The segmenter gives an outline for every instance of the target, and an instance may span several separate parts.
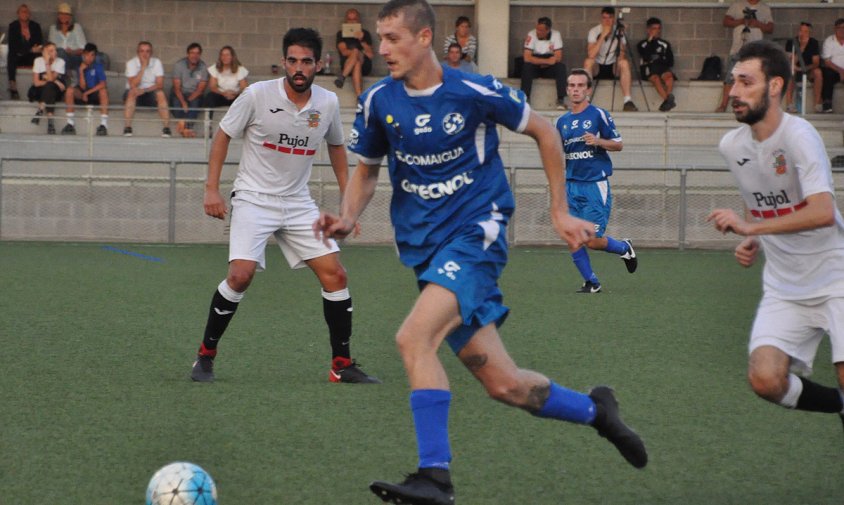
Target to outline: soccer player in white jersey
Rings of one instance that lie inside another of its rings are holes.
[[[307,190],[314,156],[323,138],[327,143],[328,153],[340,190],[344,191],[348,178],[348,165],[337,95],[312,83],[321,65],[322,40],[316,30],[296,28],[287,32],[283,39],[285,78],[253,83],[234,102],[220,124],[211,148],[204,201],[205,214],[223,220],[228,210],[219,189],[220,176],[232,137],[244,137],[242,155],[232,192],[228,275],[219,285],[213,296],[204,335],[191,374],[193,380],[201,382],[214,381],[213,367],[219,341],[235,312],[256,271],[265,269],[265,250],[267,239],[274,237],[291,268],[309,267],[316,275],[322,287],[324,316],[329,329],[332,358],[329,380],[333,382],[378,383],[377,379],[364,373],[351,357],[349,344],[352,328],[352,305],[345,271],[339,260],[339,248],[334,241],[323,242],[313,237],[312,222],[319,217],[319,209]]]
[[[416,273],[420,294],[395,337],[411,386],[410,401],[418,447],[418,470],[401,483],[374,481],[369,488],[384,501],[406,504],[453,504],[454,493],[449,470],[451,458],[447,425],[451,396],[448,379],[437,352],[444,340],[494,399],[542,417],[593,426],[637,469],[647,465],[647,453],[640,437],[623,423],[611,388],[597,387],[587,394],[564,388],[539,373],[517,367],[505,349],[497,329],[508,315],[497,281],[507,261],[506,226],[515,205],[498,152],[497,124],[531,136],[537,143],[550,186],[552,222],[556,232],[574,249],[595,236],[594,224],[567,214],[561,140],[551,123],[530,109],[523,92],[506,87],[492,77],[468,74],[440,65],[433,49],[435,17],[426,0],[390,0],[378,14],[379,55],[385,58],[390,75],[361,95],[357,117],[349,137],[349,148],[358,155],[358,163],[345,192],[339,216],[323,213],[313,228],[325,238],[348,236],[375,190],[381,161],[387,155],[393,192],[391,213],[400,260]]]
[[[760,250],[764,250],[763,293],[751,331],[748,379],[753,391],[762,398],[788,408],[842,415],[844,421],[844,279],[844,220],[835,203],[833,181],[826,149],[817,131],[804,119],[783,112],[780,103],[790,75],[789,61],[780,47],[766,41],[754,41],[743,46],[738,54],[738,62],[732,70],[735,82],[730,94],[736,119],[746,124],[724,135],[719,147],[738,183],[745,207],[744,218],[730,209],[714,209],[708,218],[723,233],[732,232],[745,237],[734,250],[739,265],[747,267],[754,263]],[[827,387],[808,380],[818,346],[824,334],[829,335],[839,387]]]

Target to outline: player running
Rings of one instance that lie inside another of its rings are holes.
[[[746,208],[743,219],[731,209],[714,209],[708,218],[720,232],[732,232],[745,237],[735,249],[736,260],[748,268],[755,262],[760,249],[764,249],[763,293],[750,335],[748,380],[753,391],[762,398],[787,408],[836,414],[844,416],[844,220],[835,203],[833,180],[828,155],[821,137],[811,124],[802,118],[783,113],[781,100],[791,74],[789,61],[782,49],[769,41],[756,41],[744,45],[737,55],[738,63],[731,69],[735,82],[730,94],[736,119],[746,125],[726,133],[718,148],[735,176]],[[819,343],[825,333],[829,335],[840,388],[827,387],[808,380]]]
[[[347,284],[346,272],[339,260],[339,248],[333,240],[323,242],[314,238],[311,225],[319,215],[319,209],[307,190],[314,156],[322,140],[326,139],[329,156],[341,193],[347,184],[348,165],[337,95],[312,83],[320,65],[322,41],[316,30],[297,28],[288,31],[283,40],[285,78],[254,83],[236,99],[221,122],[211,147],[204,205],[206,214],[224,220],[227,210],[219,189],[220,176],[231,138],[244,136],[243,151],[233,189],[228,275],[219,285],[212,299],[204,337],[191,373],[193,381],[209,382],[214,379],[213,367],[219,340],[235,313],[256,271],[265,269],[265,251],[267,239],[274,237],[291,268],[309,267],[316,275],[322,287],[324,316],[328,326],[333,357],[329,377],[330,382],[379,383],[378,379],[364,373],[351,357],[349,344],[352,328],[352,303]]]
[[[605,234],[612,207],[612,196],[608,178],[612,175],[613,167],[607,151],[621,151],[623,147],[622,139],[609,112],[591,104],[589,100],[592,90],[592,77],[584,69],[573,69],[567,80],[567,90],[571,103],[570,111],[557,119],[556,128],[562,139],[566,162],[566,191],[569,211],[572,215],[586,220],[595,224],[595,236],[585,243],[585,247],[571,249],[572,260],[585,281],[577,293],[600,293],[602,286],[592,268],[587,249],[600,250],[619,255],[623,260],[629,273],[636,272],[638,261],[630,239],[618,240]]]
[[[381,161],[386,155],[393,189],[391,216],[401,262],[416,272],[420,295],[395,336],[411,386],[410,401],[418,445],[418,470],[400,483],[374,481],[369,488],[384,501],[407,504],[453,504],[454,492],[449,471],[451,456],[447,426],[451,396],[448,379],[436,352],[444,340],[494,399],[525,410],[536,416],[590,425],[611,441],[630,463],[639,469],[647,464],[647,454],[641,439],[621,421],[612,389],[598,386],[587,395],[560,386],[539,373],[517,367],[505,349],[497,329],[508,314],[497,281],[507,261],[506,227],[515,205],[499,156],[496,123],[531,136],[537,143],[550,186],[552,223],[556,231],[574,249],[595,235],[592,224],[568,215],[565,202],[561,143],[551,124],[528,107],[523,92],[506,87],[492,77],[467,74],[440,65],[433,50],[435,17],[426,0],[390,0],[378,14],[379,54],[385,59],[390,75],[362,94],[348,147],[358,155],[358,164],[345,192],[339,216],[324,213],[313,227],[326,238],[347,236],[375,192]]]

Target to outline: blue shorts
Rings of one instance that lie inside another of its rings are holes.
[[[420,290],[429,283],[434,283],[447,289],[456,295],[463,324],[452,332],[446,339],[453,352],[457,355],[479,329],[493,322],[499,327],[506,318],[510,308],[503,305],[503,297],[498,285],[498,280],[506,264],[507,258],[506,225],[502,222],[490,220],[482,223],[469,224],[459,233],[442,246],[430,261],[414,268]]]
[[[608,180],[604,179],[600,181],[583,182],[579,181],[566,181],[566,188],[569,212],[573,216],[586,220],[595,224],[596,237],[603,237],[606,231],[612,207],[612,197]]]

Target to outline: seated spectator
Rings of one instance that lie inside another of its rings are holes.
[[[107,136],[108,107],[109,103],[106,76],[102,64],[95,60],[98,52],[96,44],[88,43],[83,50],[81,63],[79,69],[79,83],[75,86],[69,86],[65,92],[65,96],[67,123],[61,133],[65,135],[72,135],[76,134],[74,105],[99,105],[101,114],[100,124],[96,130],[96,136]]]
[[[170,106],[173,110],[173,116],[179,119],[177,123],[177,131],[184,137],[195,137],[192,120],[186,123],[185,119],[194,120],[198,117],[198,108],[202,105],[204,93],[208,82],[208,73],[206,64],[201,58],[202,48],[199,43],[193,42],[187,48],[187,56],[177,61],[173,69],[173,80],[170,97]]]
[[[336,37],[336,47],[340,57],[340,74],[334,81],[337,88],[342,88],[347,77],[351,76],[355,93],[357,97],[363,92],[362,77],[370,75],[372,68],[372,59],[374,55],[372,45],[372,38],[370,32],[360,27],[353,35],[344,37],[343,30],[338,31]],[[355,9],[347,9],[343,24],[361,25],[360,13]]]
[[[27,67],[32,66],[36,58],[41,55],[43,43],[43,37],[40,25],[36,22],[31,20],[31,13],[27,4],[21,4],[17,10],[17,19],[9,24],[7,35],[8,39],[9,49],[7,60],[7,72],[10,98],[17,101],[19,97],[16,81],[16,72],[18,67]]]
[[[533,80],[539,77],[554,78],[556,85],[557,109],[565,110],[566,82],[566,67],[563,61],[563,43],[560,31],[551,29],[552,23],[549,17],[540,17],[537,22],[536,27],[527,34],[524,44],[523,55],[524,60],[521,79],[521,88],[529,101],[531,93]]]
[[[630,65],[627,58],[627,48],[628,44],[624,32],[624,25],[616,22],[615,11],[614,7],[604,7],[601,11],[601,23],[590,29],[587,39],[587,56],[582,67],[592,74],[594,79],[608,79],[613,80],[618,76],[622,92],[624,104],[623,111],[639,111],[632,99],[631,92],[632,75]]]
[[[70,5],[66,3],[59,3],[57,10],[57,20],[56,24],[50,26],[48,41],[55,43],[58,49],[58,55],[66,61],[68,78],[73,76],[72,72],[77,72],[82,60],[82,53],[87,41],[83,28],[80,24],[74,22]]]
[[[477,67],[474,62],[468,61],[463,58],[463,54],[461,46],[457,43],[452,43],[448,50],[446,57],[443,63],[443,65],[468,73],[477,73]]]
[[[834,33],[826,38],[823,44],[821,57],[823,61],[822,74],[823,83],[822,84],[822,112],[830,114],[833,110],[832,103],[835,84],[844,80],[844,18],[838,18],[835,22],[834,29]]]
[[[53,118],[54,105],[64,92],[66,88],[65,81],[65,61],[58,56],[55,44],[49,42],[43,46],[42,55],[34,60],[33,67],[33,84],[28,93],[28,100],[38,102],[38,109],[31,123],[38,125],[42,116],[46,113],[48,119],[47,134],[56,134]]]
[[[224,46],[219,52],[217,63],[208,68],[209,77],[208,86],[209,93],[206,94],[205,107],[212,108],[230,106],[248,85],[246,78],[250,72],[239,62],[234,49],[230,46]],[[213,110],[211,113],[213,118]]]
[[[815,112],[822,112],[822,91],[823,79],[820,60],[820,45],[817,39],[811,37],[812,24],[807,22],[801,22],[798,31],[797,37],[786,42],[786,51],[791,59],[794,78],[789,81],[786,93],[786,112],[793,112],[797,110],[793,102],[795,82],[802,84],[802,78],[805,71],[808,81],[813,82],[814,108]]]
[[[663,101],[658,110],[666,112],[674,108],[676,103],[673,93],[674,76],[672,69],[674,63],[673,54],[670,43],[661,38],[661,20],[655,17],[648,19],[646,23],[648,37],[640,42],[637,47],[641,59],[640,76],[650,81],[654,86]]]
[[[164,86],[164,70],[160,59],[152,56],[153,48],[151,42],[143,41],[137,45],[137,56],[127,61],[125,73],[127,82],[124,97],[125,108],[124,113],[125,124],[123,134],[125,136],[133,136],[133,131],[131,124],[137,104],[146,107],[157,107],[159,115],[163,123],[162,137],[168,138],[172,135],[169,126],[169,113],[166,97],[163,90]]]
[[[763,39],[764,35],[773,33],[774,25],[771,8],[760,0],[736,0],[731,4],[722,21],[724,27],[733,28],[733,36],[729,59],[727,65],[721,101],[715,112],[725,112],[729,103],[729,94],[733,84],[732,69],[737,61],[737,54],[743,45],[749,42]]]
[[[444,54],[447,59],[450,46],[455,43],[461,48],[461,56],[465,61],[475,63],[477,47],[477,39],[471,32],[471,23],[468,17],[464,16],[459,16],[455,23],[455,33],[447,36],[444,45]]]

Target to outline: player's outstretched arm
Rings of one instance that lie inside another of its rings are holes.
[[[226,157],[231,138],[221,129],[218,129],[214,137],[209,156],[208,167],[208,173],[205,186],[204,205],[205,213],[210,216],[220,219],[224,219],[227,211],[226,204],[220,193],[219,186],[222,170]]]
[[[835,223],[835,203],[831,193],[826,192],[811,195],[806,198],[806,206],[798,211],[768,219],[757,221],[752,221],[740,218],[732,209],[714,209],[707,218],[707,221],[712,222],[717,230],[723,233],[731,232],[745,236],[792,233],[830,226]]]
[[[327,149],[331,165],[340,190],[341,195],[345,193],[348,180],[348,159],[345,145],[331,145],[327,145]]]
[[[318,239],[325,240],[332,238],[342,239],[354,231],[358,218],[368,204],[374,194],[377,183],[380,165],[368,165],[359,161],[355,170],[350,178],[343,195],[340,215],[325,212],[321,212],[320,216],[313,226],[314,233]]]
[[[572,251],[578,249],[595,236],[595,229],[593,224],[572,216],[568,212],[565,189],[565,170],[562,145],[560,135],[549,121],[532,110],[524,133],[532,137],[537,143],[546,177],[548,181],[551,198],[551,204],[550,211],[552,223],[558,235],[567,242],[568,246]]]

